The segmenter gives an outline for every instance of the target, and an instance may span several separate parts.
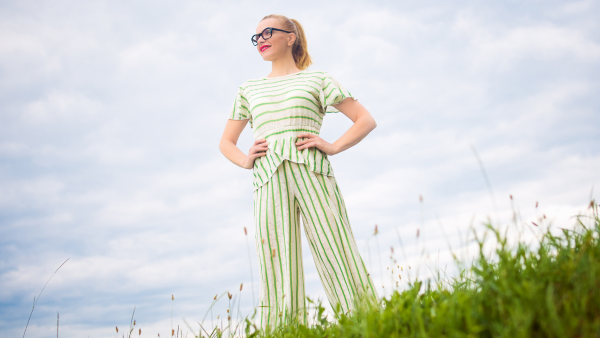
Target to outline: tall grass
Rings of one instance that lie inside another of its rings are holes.
[[[23,338],[24,338],[27,331],[28,326],[35,308],[38,302],[41,295],[52,278],[60,269],[70,258],[67,258],[54,272],[49,278],[36,298],[35,296],[34,298],[32,308],[24,331]],[[58,335],[58,318],[57,320],[57,337]]]
[[[378,303],[365,302],[349,314],[338,312],[329,321],[324,314],[324,309],[320,304],[316,304],[315,318],[306,326],[299,324],[279,327],[270,332],[264,332],[255,327],[249,318],[246,322],[245,335],[251,337],[475,337],[600,337],[600,221],[598,215],[598,205],[593,201],[589,205],[590,214],[575,216],[576,225],[573,230],[562,229],[558,235],[554,235],[549,228],[542,232],[535,222],[529,226],[540,231],[540,241],[531,245],[520,239],[513,245],[509,245],[507,234],[487,223],[483,236],[475,236],[479,248],[477,257],[468,267],[462,268],[457,277],[442,278],[439,272],[433,280],[422,281],[416,280],[410,282],[407,289],[403,291],[396,290]],[[486,254],[485,246],[489,235],[496,241],[492,256]]]

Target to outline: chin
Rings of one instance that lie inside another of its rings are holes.
[[[272,55],[260,55],[262,56],[264,61],[273,61],[273,59]]]

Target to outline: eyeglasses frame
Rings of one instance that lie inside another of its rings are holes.
[[[272,31],[280,31],[288,33],[295,33],[292,31],[288,31],[276,28],[270,27],[266,27],[262,32],[258,34],[254,34],[251,38],[252,44],[255,46],[259,45],[258,44],[258,40],[261,36],[265,41],[270,38],[265,38],[263,35],[263,34],[267,29],[271,29],[271,36],[272,38]],[[257,37],[255,43],[254,39],[255,35]]]

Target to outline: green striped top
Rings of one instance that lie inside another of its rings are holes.
[[[311,170],[326,175],[333,176],[333,171],[326,155],[316,148],[297,150],[294,143],[299,139],[295,135],[305,132],[319,134],[325,114],[340,112],[332,106],[343,101],[347,97],[356,98],[325,71],[316,71],[304,70],[296,73],[278,77],[248,80],[239,87],[232,107],[229,113],[229,119],[238,120],[248,119],[255,139],[266,138],[269,143],[269,149],[266,155],[255,160],[253,171],[254,177],[254,188],[257,189],[268,181],[283,159],[307,164]]]

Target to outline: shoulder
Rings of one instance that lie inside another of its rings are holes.
[[[240,90],[243,91],[250,89],[253,87],[260,86],[265,83],[265,79],[263,78],[254,78],[256,79],[251,79],[247,80],[240,85]]]
[[[318,80],[322,86],[327,86],[332,82],[336,82],[335,78],[327,71],[321,70],[311,70],[306,73],[306,74],[311,76],[314,80]]]
[[[327,76],[329,76],[327,72],[322,70],[316,70],[312,69],[314,70],[305,70],[303,73],[304,76],[315,77],[322,79]]]

